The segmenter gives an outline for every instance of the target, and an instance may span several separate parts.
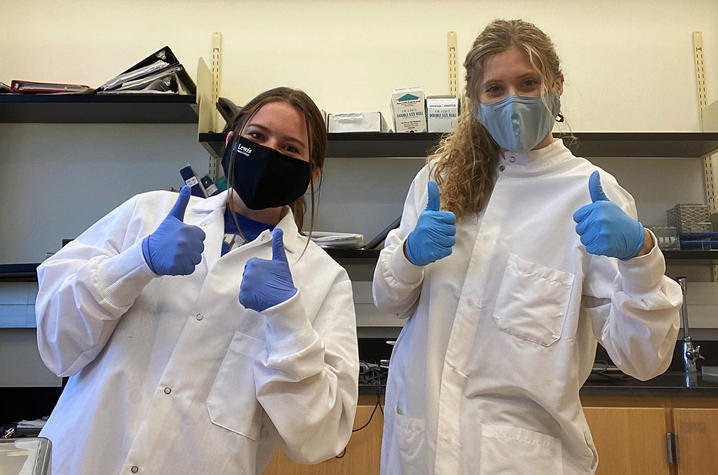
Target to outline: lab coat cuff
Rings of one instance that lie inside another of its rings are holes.
[[[132,305],[137,297],[148,283],[157,276],[146,263],[142,253],[141,240],[119,254],[102,262],[97,270],[95,283],[98,293],[106,303],[120,310],[125,310]]]
[[[270,357],[275,356],[285,356],[299,352],[314,344],[319,337],[306,316],[302,300],[301,291],[297,290],[294,296],[279,304],[266,309],[261,313],[266,317],[267,325],[266,331],[268,352]]]
[[[402,242],[391,256],[389,263],[391,272],[396,280],[405,285],[415,285],[422,281],[424,271],[422,266],[415,265],[404,255],[404,242]]]
[[[626,261],[618,260],[618,267],[622,281],[622,287],[625,292],[630,295],[639,295],[651,292],[661,285],[665,271],[665,262],[664,257],[657,245],[657,240],[654,234],[649,230],[653,238],[654,246],[648,254],[630,259]]]

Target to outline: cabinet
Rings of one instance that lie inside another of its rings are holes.
[[[596,475],[654,475],[713,474],[718,466],[718,398],[680,398],[642,397],[620,398],[595,396],[584,398],[584,410],[600,460]],[[382,414],[377,410],[370,424],[364,429],[352,435],[345,455],[316,465],[301,465],[293,463],[280,449],[276,449],[263,475],[357,475],[379,474],[379,468],[383,419]],[[363,396],[357,409],[355,428],[365,424],[375,406],[367,403],[370,398]],[[677,434],[678,463],[669,463],[668,455],[667,434]]]
[[[674,408],[673,415],[674,432],[677,436],[677,445],[679,456],[676,474],[681,475],[713,474],[718,470],[718,428],[718,408]]]
[[[594,157],[653,157],[698,158],[714,152],[718,149],[718,132],[643,133],[601,132],[582,133],[577,132],[572,135],[579,141],[575,151],[579,156]],[[442,136],[442,133],[329,133],[327,157],[359,158],[380,157],[424,157],[431,153]],[[201,133],[198,138],[208,151],[220,157],[224,149],[224,133]],[[558,137],[565,137],[569,134],[553,134]]]
[[[138,192],[182,183],[178,170],[189,160],[196,161],[198,156],[206,162],[206,155],[196,141],[198,116],[195,95],[138,94],[134,95],[88,95],[42,94],[34,95],[0,94],[0,157],[4,169],[0,185],[7,196],[0,219],[3,223],[0,233],[0,280],[33,278],[36,265],[47,253],[60,247],[62,239],[73,237],[127,198]]]
[[[397,134],[392,133],[329,134],[326,182],[322,186],[317,230],[356,232],[364,233],[367,241],[398,216],[414,167],[420,168],[425,157],[442,137],[437,133]],[[145,140],[156,140],[163,145],[155,147],[160,153],[147,154],[148,158],[127,158],[132,167],[147,167],[146,162],[165,160],[162,169],[158,163],[154,175],[139,177],[145,181],[135,187],[158,188],[157,177],[176,177],[178,168],[164,154],[172,140],[183,153],[182,160],[205,161],[202,146],[217,156],[222,153],[225,135],[216,133],[199,134],[199,144],[195,136],[197,116],[193,96],[153,97],[72,96],[52,97],[0,95],[0,122],[83,122],[81,135],[96,130],[97,125],[89,125],[90,119],[113,123],[155,121],[155,125],[141,128],[154,130]],[[72,238],[76,232],[88,226],[131,193],[128,174],[138,172],[134,168],[102,190],[95,181],[63,191],[70,207],[95,191],[100,196],[97,203],[83,204],[62,224],[53,224],[53,235],[38,235],[31,224],[24,223],[17,229],[8,227],[0,233],[6,253],[0,256],[0,280],[34,280],[37,263],[45,257],[45,251],[58,249],[61,238]],[[695,163],[695,159],[718,149],[718,133],[576,133],[579,143],[577,153],[591,157],[630,156],[685,157],[681,163]],[[369,285],[378,250],[329,250],[330,255],[347,268],[353,281]],[[673,269],[682,264],[718,264],[718,251],[666,251],[665,255],[672,272],[684,274],[683,269]],[[48,187],[40,185],[35,192],[22,195],[9,193],[9,201],[28,208],[28,203],[49,203],[57,209],[59,205]],[[399,323],[374,313],[367,302],[367,314],[361,316],[363,326],[375,328],[377,320],[388,326]],[[166,123],[183,117],[187,124],[171,126],[176,131],[174,139],[165,135]],[[711,280],[708,276],[692,276],[695,269],[708,273],[708,266],[691,266],[689,282]],[[46,209],[35,213],[38,223],[57,215]],[[13,204],[8,204],[1,220],[11,222]],[[91,174],[101,180],[109,166],[106,159],[100,170]],[[10,162],[27,171],[31,166],[14,157]],[[8,150],[18,158],[30,144]],[[133,111],[131,116],[121,114],[115,106]],[[28,257],[17,259],[16,247],[28,251],[21,254]],[[82,167],[94,167],[90,155]],[[380,337],[397,335],[381,329]],[[8,134],[9,143],[17,141],[15,136]],[[184,142],[176,141],[183,134]]]
[[[699,158],[715,152],[718,148],[718,132],[682,133],[582,133],[578,132],[572,135],[579,141],[575,151],[578,155],[595,158],[606,157]],[[431,152],[443,135],[439,133],[329,133],[328,138],[327,158],[406,158],[425,157]],[[718,264],[718,253],[709,251],[665,251],[665,256],[668,261],[690,264],[695,263]],[[222,155],[224,147],[224,134],[216,133],[200,133],[199,140],[208,152],[217,157]],[[357,250],[334,255],[348,264],[357,259],[376,259],[376,251]],[[554,134],[563,138],[566,134]]]
[[[101,96],[91,95],[6,95],[0,95],[0,123],[81,123],[85,124],[104,123],[167,123],[193,124],[199,120],[194,96],[172,95]],[[634,156],[699,158],[718,150],[718,133],[574,133],[579,142],[577,153],[589,157]],[[328,158],[402,158],[426,156],[442,137],[439,133],[396,134],[391,133],[346,133],[329,135]],[[32,278],[36,264],[27,260],[13,260],[0,260],[0,276],[11,280],[15,274],[20,279]],[[674,251],[665,253],[669,261],[718,263],[712,251]],[[376,259],[377,254],[374,250],[330,251],[335,258],[343,263],[364,262]],[[217,133],[201,133],[198,141],[215,156],[221,155],[224,145],[224,135]]]
[[[627,474],[671,474],[675,475],[692,474],[714,474],[718,465],[718,398],[710,397],[647,397],[621,398],[596,396],[583,398],[584,410],[599,456],[599,465],[596,473],[600,475]]]
[[[651,474],[670,474],[670,468],[666,454],[666,434],[668,430],[666,419],[666,408],[603,407],[585,407],[584,410],[599,457],[599,464],[596,474],[607,475],[619,474],[628,475]]]

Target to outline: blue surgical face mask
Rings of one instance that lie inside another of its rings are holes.
[[[555,119],[560,110],[560,102],[558,96],[552,92],[549,100],[552,104],[552,111],[547,109],[540,96],[523,96],[511,95],[497,102],[489,104],[476,104],[474,111],[474,116],[478,122],[484,126],[496,143],[504,149],[524,153],[532,149],[542,141],[552,130]]]

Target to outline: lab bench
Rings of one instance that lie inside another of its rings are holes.
[[[709,397],[718,399],[718,380],[705,380],[699,375],[696,382],[688,386],[686,382],[686,377],[682,371],[668,371],[656,377],[646,381],[642,381],[621,373],[593,371],[580,390],[580,396],[621,397]],[[379,376],[370,375],[370,378],[360,379],[359,393],[367,395],[384,394],[386,383],[385,375]],[[373,382],[378,379],[379,383]]]
[[[714,450],[718,445],[718,382],[703,381],[700,377],[695,387],[686,387],[683,371],[669,371],[648,381],[640,381],[624,375],[607,376],[598,372],[593,373],[580,392],[583,408],[599,458],[598,475],[638,473],[664,474],[709,473],[718,465],[718,453]],[[384,403],[383,384],[379,395],[376,387],[370,384],[360,385],[360,393],[354,428],[365,427],[353,433],[345,452],[342,456],[315,466],[301,466],[293,463],[277,448],[264,475],[287,474],[305,475],[316,474],[366,474],[379,473]]]
[[[580,392],[581,400],[600,459],[598,474],[633,473],[688,473],[687,467],[694,473],[711,473],[708,468],[718,466],[718,453],[714,450],[718,443],[718,382],[704,381],[701,377],[693,387],[686,387],[684,372],[672,370],[648,381],[640,381],[619,373],[603,373],[599,370],[593,372]],[[354,427],[357,431],[353,433],[346,450],[340,458],[335,458],[317,465],[297,465],[290,461],[280,450],[276,450],[264,474],[361,474],[378,473],[383,422],[383,409],[386,370],[379,365],[374,378],[384,375],[381,379],[360,382],[360,393]],[[37,399],[44,399],[47,407],[52,407],[60,392],[60,388],[16,388],[11,391],[6,389],[0,390],[0,399],[7,403],[18,404],[34,397],[34,410],[43,404]],[[40,413],[26,415],[28,419],[40,417]]]
[[[598,475],[638,473],[664,474],[713,473],[718,463],[718,453],[714,450],[718,445],[718,382],[705,380],[700,376],[689,388],[683,371],[671,370],[647,381],[641,381],[621,373],[607,372],[599,369],[592,372],[589,378],[579,392],[584,411],[599,458]],[[367,427],[367,433],[353,436],[347,448],[347,455],[364,456],[373,449],[375,455],[368,460],[377,460],[381,445],[381,424],[384,412],[374,411],[374,418]],[[377,385],[360,383],[360,402],[355,425],[366,424],[378,400],[383,404],[384,381],[380,386],[381,394],[377,395]],[[278,450],[272,460],[271,471],[264,474],[285,473],[278,470],[293,466]],[[333,473],[352,473],[338,471],[320,472],[294,466],[296,474]],[[364,473],[378,473],[378,460],[372,470]],[[332,466],[337,465],[337,461],[331,461]]]
[[[593,371],[580,391],[580,396],[641,397],[710,397],[718,399],[718,380],[706,380],[699,374],[695,382],[688,386],[684,371],[668,371],[656,377],[646,381],[641,381],[621,373],[613,374]]]

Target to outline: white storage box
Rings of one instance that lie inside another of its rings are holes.
[[[404,89],[395,89],[392,94],[391,107],[393,118],[395,131],[399,133],[406,132],[426,132],[427,128],[425,110],[425,96],[423,90],[419,88],[408,88]]]
[[[388,128],[386,123],[380,112],[353,112],[349,113],[330,113],[328,116],[328,133],[355,132],[386,132]]]
[[[428,96],[426,99],[426,106],[427,124],[428,132],[450,132],[456,128],[458,121],[459,104],[456,96],[444,95],[442,96]]]

